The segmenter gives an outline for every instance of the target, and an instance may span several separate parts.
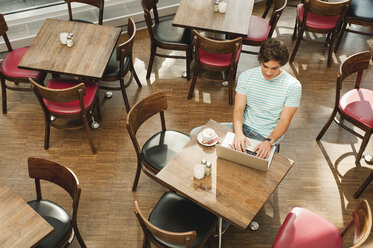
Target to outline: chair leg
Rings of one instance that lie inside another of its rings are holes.
[[[128,100],[128,99],[125,88],[124,83],[122,78],[121,77],[120,82],[121,90],[122,94],[126,109],[127,113],[130,111],[130,106]]]
[[[191,78],[190,71],[191,57],[191,53],[192,53],[190,48],[188,47],[186,51],[186,66],[187,80],[188,82]]]
[[[298,20],[296,17],[296,20],[293,33],[292,38],[292,40],[296,40],[295,39],[297,35],[298,27]]]
[[[132,60],[131,59],[130,69],[133,75],[133,77],[134,77],[137,84],[139,88],[142,88],[142,85],[138,77],[133,64]]]
[[[187,99],[189,99],[190,100],[193,96],[193,94],[196,83],[199,71],[198,65],[196,62],[195,66],[194,73],[190,88]]]
[[[334,107],[333,111],[328,120],[325,124],[324,126],[317,136],[316,139],[318,141],[322,138],[325,133],[333,121],[336,115],[337,111],[336,107],[335,109]]]
[[[373,179],[373,170],[368,177],[360,187],[355,193],[353,196],[356,200],[357,199],[371,182]]]
[[[94,146],[93,140],[91,136],[88,123],[87,118],[87,116],[85,115],[82,116],[84,124],[84,125],[87,135],[88,139],[91,149],[92,153],[95,154],[96,154],[96,150]]]
[[[228,76],[228,80],[229,96],[229,105],[233,105],[233,86],[234,80],[233,76],[235,73],[235,69],[231,68],[231,70],[229,72]]]
[[[1,80],[2,96],[2,110],[3,114],[6,114],[7,112],[7,101],[6,90],[5,77],[1,74],[0,73]]]
[[[141,158],[138,157],[138,161],[137,166],[136,173],[132,189],[132,190],[134,193],[137,189],[137,187],[141,171],[142,163]]]
[[[370,139],[371,133],[370,131],[367,131],[364,136],[363,140],[358,153],[356,157],[355,163],[358,164],[360,163],[360,160],[365,149]]]
[[[50,134],[50,123],[51,119],[50,121],[51,116],[49,115],[45,115],[45,131],[44,148],[46,150],[48,150],[49,146]]]
[[[150,244],[149,239],[145,237],[144,238],[142,248],[147,248],[151,247]]]
[[[156,51],[156,46],[155,44],[151,44],[151,53],[149,61],[148,68],[147,72],[146,79],[149,79],[151,74],[153,64]]]
[[[78,241],[81,247],[82,248],[86,248],[86,246],[84,240],[83,240],[77,227],[74,227],[74,231]]]
[[[267,0],[266,4],[266,8],[262,16],[263,19],[266,18],[267,15],[271,7],[273,0]]]
[[[101,110],[99,98],[99,96],[97,93],[96,98],[96,104],[95,106],[99,122],[100,121],[102,121]]]
[[[340,31],[337,41],[335,46],[334,51],[336,53],[338,49],[340,44],[345,31],[348,23],[347,22],[346,20],[345,22],[344,20],[343,25]]]
[[[304,30],[302,29],[298,31],[298,33],[299,31],[298,36],[295,47],[290,58],[289,62],[292,63],[294,60],[296,54],[301,42],[303,35]]]
[[[327,65],[330,66],[331,66],[332,56],[334,49],[333,50],[335,37],[336,36],[336,32],[334,31],[329,42],[328,57]]]

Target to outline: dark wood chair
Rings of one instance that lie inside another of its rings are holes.
[[[151,41],[151,53],[148,66],[146,78],[149,79],[150,77],[155,56],[170,58],[182,59],[186,59],[186,66],[187,80],[190,80],[190,66],[192,59],[192,55],[193,51],[191,30],[172,26],[172,19],[164,20],[160,21],[158,16],[158,12],[157,7],[158,0],[140,0],[144,11],[144,15]],[[186,56],[178,56],[174,55],[160,54],[156,52],[157,48],[165,49],[170,50],[177,50],[186,52]],[[153,10],[154,20],[154,25],[151,16],[151,10]]]
[[[314,44],[328,45],[328,54],[327,65],[330,67],[331,63],[334,41],[337,35],[337,31],[340,27],[348,7],[351,0],[347,0],[336,2],[329,2],[318,0],[305,0],[305,2],[298,5],[296,21],[292,38],[293,40],[297,39],[295,47],[291,55],[289,62],[292,63],[302,40]],[[305,31],[316,33],[327,34],[327,38],[323,41],[307,39],[303,37]]]
[[[114,87],[106,84],[100,84],[100,89],[109,90],[121,90],[127,113],[130,109],[129,101],[126,93],[126,88],[129,87],[134,77],[139,89],[142,85],[136,73],[133,63],[132,53],[133,49],[133,44],[136,33],[136,27],[134,22],[130,17],[128,20],[128,28],[127,35],[122,35],[120,39],[126,36],[129,38],[124,42],[117,45],[112,55],[104,72],[102,80],[105,81],[119,81],[120,86]],[[129,71],[131,75],[126,83],[125,81],[125,77]]]
[[[371,58],[371,53],[367,51],[355,54],[346,59],[346,60],[340,67],[339,75],[337,79],[336,94],[336,98],[333,110],[328,120],[318,135],[316,140],[320,140],[323,136],[333,121],[334,120],[337,124],[363,140],[356,158],[355,163],[358,164],[373,132],[373,112],[371,108],[373,105],[373,90],[360,87],[363,73],[364,70],[368,69]],[[354,89],[348,91],[341,96],[342,84],[347,77],[355,73],[357,73]],[[365,132],[364,136],[343,124],[342,120],[346,120],[361,129]],[[362,186],[354,196],[356,199],[360,195],[373,178],[373,173]],[[337,112],[341,116],[341,121],[336,118]]]
[[[287,0],[270,0],[271,4],[273,3],[274,7],[269,21],[265,19],[265,17],[260,18],[260,17],[253,15],[251,16],[249,30],[247,36],[241,37],[243,38],[242,43],[243,45],[254,46],[261,46],[264,41],[268,38],[271,38],[274,31],[276,27],[277,23],[281,16],[283,11],[287,4]],[[251,51],[245,50],[241,50],[242,53],[254,54],[258,54],[258,52]]]
[[[61,129],[72,130],[84,128],[87,134],[89,143],[93,154],[95,154],[96,150],[90,132],[90,128],[88,122],[88,115],[93,116],[94,109],[97,107],[98,116],[100,120],[100,112],[98,94],[98,84],[95,82],[85,82],[62,79],[53,79],[49,80],[46,87],[41,86],[30,79],[32,84],[32,88],[38,99],[44,113],[45,123],[45,132],[44,149],[49,149],[50,130],[50,126]],[[70,118],[68,119],[80,119],[82,123],[76,123],[76,125],[71,125],[65,121],[59,121],[60,117],[62,119]],[[56,118],[56,120],[51,120],[52,116]]]
[[[242,39],[241,37],[231,40],[214,40],[203,36],[194,30],[193,32],[194,36],[195,54],[195,65],[193,78],[191,84],[187,98],[190,99],[192,98],[197,79],[197,77],[205,78],[209,80],[216,81],[228,81],[229,95],[229,104],[232,105],[233,103],[233,90],[237,67],[241,51],[242,43]],[[217,71],[226,72],[224,80],[217,80],[209,78],[204,77],[201,73],[202,69],[213,71]]]
[[[345,17],[343,20],[343,24],[340,32],[338,38],[334,51],[337,52],[342,39],[345,32],[351,32],[359,34],[368,35],[372,36],[373,33],[362,32],[355,29],[351,29],[351,24],[369,27],[373,27],[373,0],[352,0]]]
[[[190,139],[188,135],[177,131],[170,130],[166,130],[164,112],[167,108],[167,100],[165,94],[162,92],[157,92],[152,94],[135,104],[131,109],[127,116],[126,125],[137,155],[137,167],[136,174],[133,185],[132,191],[136,191],[141,170],[150,177],[154,179],[155,175],[179,152]],[[156,133],[145,142],[141,149],[136,137],[137,131],[146,120],[159,113],[160,117],[162,130]]]
[[[3,114],[7,114],[7,89],[11,90],[20,91],[31,91],[31,89],[28,78],[30,78],[42,85],[47,74],[43,72],[20,69],[19,70],[18,65],[21,60],[23,56],[27,51],[28,47],[13,49],[6,33],[8,31],[8,27],[3,15],[0,13],[0,36],[3,36],[6,45],[9,52],[6,55],[1,63],[0,71],[0,75],[2,92],[2,110]],[[20,83],[25,86],[19,86]]]
[[[266,18],[267,14],[268,14],[270,9],[271,9],[273,2],[273,0],[267,0],[266,3],[266,8],[262,16],[262,18]],[[292,4],[288,3],[290,4],[287,3],[286,5],[292,7],[297,7],[297,4]],[[303,3],[303,0],[299,1],[302,3]]]
[[[30,157],[28,159],[28,169],[30,178],[34,178],[35,180],[37,199],[28,202],[29,206],[31,207],[49,223],[55,230],[38,244],[37,248],[52,247],[66,247],[72,243],[74,237],[76,236],[81,247],[85,248],[86,246],[80,234],[77,224],[77,215],[81,191],[78,179],[72,170],[62,165],[45,159]],[[41,185],[40,180],[44,180],[56,184],[65,190],[71,197],[73,201],[71,216],[66,210],[56,203],[42,198]]]
[[[86,20],[76,19],[73,18],[72,9],[71,3],[75,2],[90,5],[98,8],[99,9],[98,24],[101,25],[103,24],[103,20],[104,4],[104,0],[65,0],[68,6],[69,18],[70,21],[75,21],[79,22],[92,23],[92,22]]]
[[[274,243],[273,248],[304,247],[333,248],[338,248],[342,247],[343,243],[342,237],[354,226],[354,231],[353,248],[360,247],[368,238],[371,230],[372,222],[372,216],[369,204],[366,200],[362,200],[352,213],[352,219],[341,233],[333,224],[316,214],[304,208],[298,207],[294,207],[287,216],[278,233]]]
[[[152,211],[148,219],[141,212],[136,200],[135,203],[135,214],[139,222],[144,233],[143,247],[149,247],[152,242],[158,247],[165,247],[169,248],[184,247],[190,248],[191,247],[203,247],[212,235],[217,225],[217,217],[211,213],[192,202],[173,192],[166,192],[160,199]]]

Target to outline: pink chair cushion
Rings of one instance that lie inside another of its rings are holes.
[[[340,232],[333,224],[316,214],[306,209],[298,207],[294,207],[290,212],[286,218],[276,238],[273,248],[322,248],[338,248],[342,247],[342,240]]]
[[[252,16],[250,22],[248,34],[247,36],[242,39],[247,40],[249,40],[259,42],[261,42],[268,38],[269,33],[271,28],[269,21],[265,19],[256,16]]]
[[[43,99],[44,102],[48,110],[60,114],[75,114],[80,112],[80,107],[79,100],[68,102],[63,103],[59,102],[54,102]],[[82,82],[81,81],[77,81],[61,79],[51,79],[47,84],[46,88],[55,89],[63,89],[70,88]],[[98,84],[94,82],[84,82],[86,89],[86,95],[84,96],[84,100],[85,108],[87,108],[93,103],[96,93],[98,89]]]
[[[36,79],[40,78],[43,74],[42,72],[29,70],[20,69],[19,70],[18,65],[24,55],[28,49],[28,47],[24,47],[24,48],[15,49],[8,53],[5,57],[1,64],[1,68],[2,72],[6,77],[21,78],[31,78]]]
[[[339,107],[344,113],[358,121],[362,123],[370,128],[373,128],[373,92],[372,90],[360,88],[361,89],[354,89],[349,91],[342,96],[339,103]]]
[[[316,15],[310,12],[308,12],[307,21],[306,19],[306,24],[308,27],[320,29],[324,29],[326,30],[334,28],[338,20],[339,16],[322,16]],[[299,4],[297,9],[298,11],[298,15],[301,22],[303,21],[303,15],[305,10],[303,4]]]
[[[226,54],[214,54],[207,52],[204,50],[200,48],[199,51],[200,58],[200,62],[207,65],[219,67],[226,67],[230,65],[230,61],[232,56],[232,53]],[[241,52],[241,48],[243,48],[241,46],[237,54],[235,62],[236,61],[237,62],[239,58]]]

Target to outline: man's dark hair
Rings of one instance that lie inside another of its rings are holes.
[[[278,61],[281,66],[285,65],[288,62],[289,56],[288,50],[284,42],[282,41],[277,40],[273,38],[267,38],[263,43],[260,48],[258,56],[258,61],[261,63],[267,62],[271,60]]]

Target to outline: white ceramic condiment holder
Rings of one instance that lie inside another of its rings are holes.
[[[205,174],[205,170],[204,165],[200,164],[195,164],[193,169],[194,173],[194,177],[197,179],[201,179],[203,178]]]

